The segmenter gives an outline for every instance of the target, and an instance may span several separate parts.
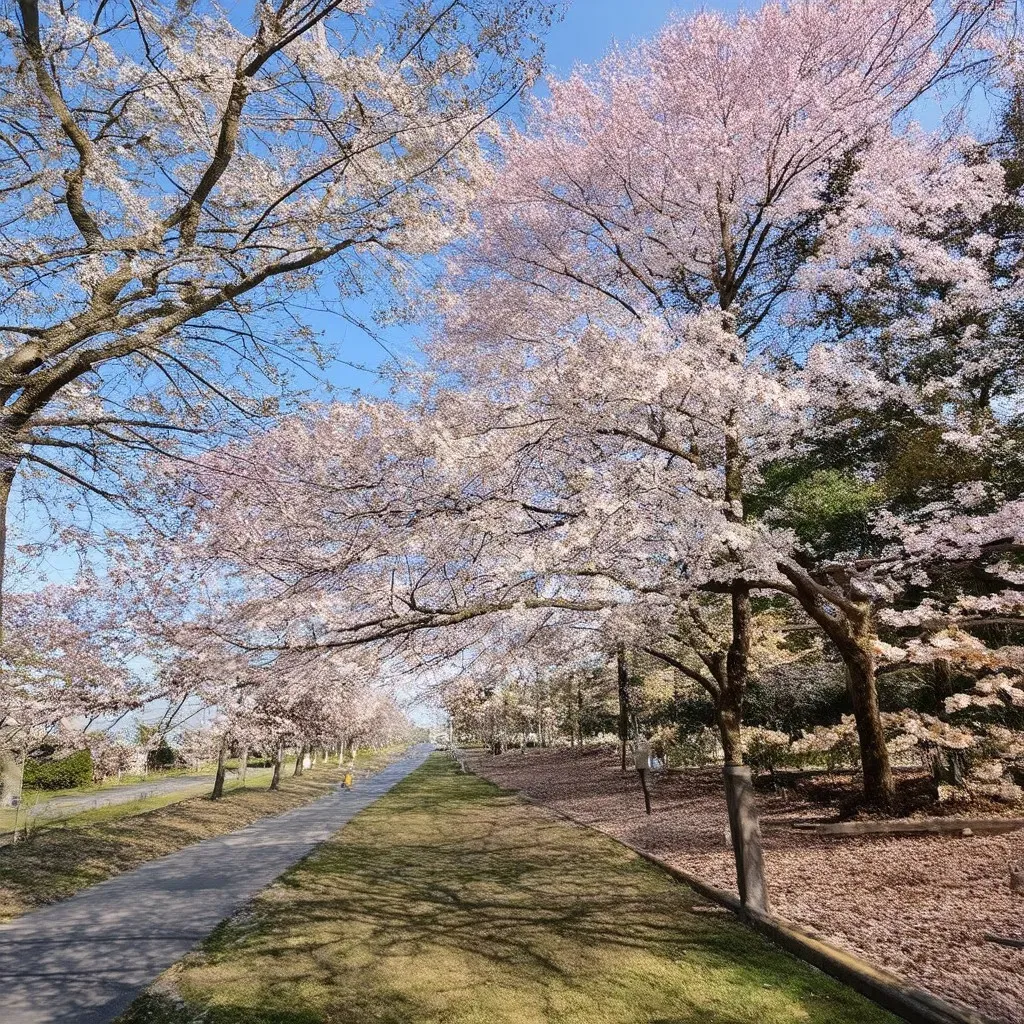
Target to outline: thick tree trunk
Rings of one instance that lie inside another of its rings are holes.
[[[240,753],[238,775],[240,785],[244,787],[246,782],[248,762],[248,753],[249,749],[247,744],[242,746]]]
[[[950,660],[945,658],[939,658],[934,661],[932,666],[933,686],[936,698],[940,705],[947,698],[953,695],[953,675]]]
[[[850,696],[857,729],[863,773],[865,799],[870,804],[883,809],[891,808],[894,800],[895,788],[878,705],[874,656],[875,635],[872,610],[868,602],[858,602],[840,591],[820,584],[801,571],[780,563],[780,568],[794,586],[797,597],[804,609],[833,642],[844,662],[848,692]]]
[[[617,646],[617,680],[619,711],[618,716],[618,734],[620,742],[621,756],[621,769],[624,774],[627,768],[627,750],[629,715],[628,668],[624,643]]]
[[[743,757],[741,740],[740,711],[732,706],[726,706],[721,703],[716,710],[716,718],[724,754],[724,760],[726,764],[738,765],[743,763]]]
[[[25,758],[23,750],[15,746],[12,739],[5,739],[0,733],[0,808],[8,808],[16,806],[21,802],[22,794]]]
[[[725,758],[724,775],[730,833],[736,866],[738,892],[744,909],[767,913],[769,909],[768,893],[764,875],[762,842],[750,771],[743,763],[741,728],[744,697],[749,675],[752,615],[749,584],[742,579],[736,579],[731,586],[732,635],[728,650],[707,661],[716,685],[709,688],[715,701],[716,716]],[[726,416],[724,425],[726,518],[738,525],[744,521],[744,452],[738,414],[734,408]],[[723,308],[723,329],[735,333],[735,316]],[[737,335],[734,360],[742,362],[743,344]]]
[[[765,878],[762,840],[750,770],[743,762],[741,728],[743,699],[748,676],[752,612],[748,587],[743,581],[734,584],[731,596],[733,635],[727,655],[725,677],[721,684],[716,710],[725,759],[724,776],[729,824],[737,875],[737,885],[742,905],[746,908],[763,913],[769,912],[768,888]]]
[[[764,870],[762,841],[750,768],[741,764],[726,764],[724,771],[728,816],[737,875],[737,882],[741,903],[747,909],[768,913],[770,908]]]
[[[295,777],[302,776],[304,769],[304,762],[306,755],[306,745],[302,744],[298,752],[295,766],[293,774]]]
[[[226,774],[227,738],[222,738],[218,754],[218,761],[213,790],[212,794],[212,798],[216,800],[223,797],[225,778]]]
[[[284,752],[283,745],[279,743],[276,748],[273,769],[273,773],[270,785],[270,790],[278,790],[280,786],[281,775]]]
[[[843,652],[847,675],[847,684],[856,723],[861,757],[865,798],[867,802],[880,808],[890,808],[894,803],[895,787],[878,702],[875,675],[874,657],[869,641],[851,646]]]

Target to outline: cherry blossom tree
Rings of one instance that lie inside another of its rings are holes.
[[[1011,105],[1005,136],[986,149],[961,138],[955,148],[893,145],[874,168],[866,161],[838,230],[809,265],[815,312],[835,339],[812,350],[807,366],[812,421],[800,456],[769,471],[770,518],[794,523],[802,535],[797,568],[787,573],[804,608],[847,654],[846,663],[862,675],[898,667],[909,660],[945,676],[951,662],[970,663],[985,672],[972,631],[1021,628],[1019,586],[1021,470],[1019,349],[1020,261],[1015,225],[1019,220],[1019,150]],[[887,202],[872,213],[872,206],[883,192]],[[811,577],[813,585],[801,585],[800,572]]]
[[[75,585],[55,586],[30,594],[12,594],[9,604],[9,625],[0,659],[0,806],[9,806],[20,798],[24,756],[46,736],[63,731],[83,737],[98,719],[114,718],[138,706],[144,698],[144,686],[133,671],[132,657],[136,649],[109,617],[109,607],[96,595],[95,580],[81,579]]]
[[[674,434],[661,406],[630,424],[626,436],[648,450],[693,465],[732,545],[734,635],[725,659],[731,692],[742,693],[749,647],[750,589],[762,582],[735,550],[764,547],[750,527],[743,503],[766,446],[780,442],[750,431],[745,400],[779,384],[750,361],[754,352],[784,353],[788,334],[785,312],[806,264],[845,206],[860,162],[892,151],[905,110],[970,51],[988,10],[954,7],[937,14],[928,2],[908,3],[771,5],[733,20],[710,12],[678,21],[635,51],[615,54],[590,72],[551,84],[551,99],[538,107],[526,130],[506,133],[496,176],[481,205],[480,228],[462,263],[448,357],[465,364],[456,346],[513,351],[521,339],[534,346],[540,314],[524,329],[508,312],[525,304],[562,307],[557,322],[594,335],[605,333],[627,363],[633,359],[633,338],[650,332],[653,321],[664,334],[663,351],[695,341],[715,367],[714,383],[706,383],[700,426],[718,441],[698,446],[690,428]],[[888,802],[892,788],[870,666],[860,656],[863,646],[845,621],[829,633],[850,661],[850,690],[862,739],[866,788],[873,800]],[[817,582],[785,555],[769,574],[810,609],[818,603]],[[560,370],[555,342],[539,358],[555,377]],[[731,372],[733,386],[715,400],[713,390]],[[717,476],[718,494],[706,491]]]
[[[322,359],[316,339],[297,311],[298,297],[335,290],[341,299],[403,274],[403,259],[436,251],[464,222],[480,156],[476,130],[535,76],[540,33],[553,14],[547,3],[320,0],[248,6],[228,14],[205,2],[81,3],[70,8],[13,0],[0,9],[0,89],[4,110],[0,152],[4,230],[0,248],[0,288],[5,314],[0,330],[0,510],[5,511],[15,477],[22,470],[29,497],[35,480],[58,480],[110,498],[115,488],[108,472],[121,470],[131,480],[140,452],[224,435],[232,425],[269,414],[287,393],[290,367]]]
[[[953,215],[982,225],[1004,197],[999,161],[976,158],[971,140],[929,136],[905,125],[907,107],[962,59],[987,9],[957,8],[937,20],[927,3],[809,3],[732,19],[702,14],[673,24],[653,41],[553,88],[525,130],[507,134],[472,236],[452,266],[427,364],[396,381],[402,398],[307,409],[250,442],[223,445],[188,467],[159,466],[157,513],[169,518],[143,577],[164,581],[155,615],[178,615],[198,654],[233,666],[212,674],[231,685],[211,702],[227,708],[253,672],[268,683],[257,716],[278,722],[277,747],[345,734],[352,717],[329,710],[353,679],[432,671],[482,730],[530,729],[530,686],[551,669],[567,670],[565,650],[619,668],[619,652],[653,656],[704,688],[711,698],[726,763],[741,891],[752,906],[766,906],[749,784],[744,785],[743,701],[754,668],[784,660],[769,617],[754,615],[755,597],[784,594],[787,614],[819,626],[843,659],[854,717],[841,728],[856,741],[868,799],[885,806],[894,794],[885,726],[874,679],[879,659],[924,661],[952,635],[958,615],[1015,613],[1019,507],[990,493],[971,511],[968,492],[943,502],[890,507],[869,522],[869,553],[817,544],[803,529],[797,499],[814,502],[838,477],[807,477],[803,492],[772,493],[773,474],[836,442],[848,420],[895,402],[972,444],[979,433],[945,422],[954,375],[933,394],[937,374],[886,379],[871,347],[819,332],[810,356],[792,349],[824,293],[837,302],[869,287],[861,268],[888,255],[903,275],[935,265],[965,293],[981,288],[971,260],[991,250],[981,230],[959,245],[919,230]],[[938,583],[955,566],[993,569],[985,593],[960,594]]]

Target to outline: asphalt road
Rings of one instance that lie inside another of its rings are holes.
[[[63,902],[0,925],[0,1021],[4,1024],[108,1024],[155,978],[208,935],[216,925],[422,763],[433,749],[423,744],[376,775],[359,781],[351,792],[340,789],[312,803],[260,821],[234,833],[197,844],[89,888]]]
[[[208,774],[181,776],[109,787],[86,794],[57,797],[35,804],[31,803],[31,793],[21,808],[21,817],[36,821],[49,820],[68,817],[91,810],[154,797],[179,793],[184,796],[212,789],[214,775]],[[260,768],[249,768],[246,781],[269,777],[272,769]],[[228,773],[228,782],[236,777],[235,773]]]

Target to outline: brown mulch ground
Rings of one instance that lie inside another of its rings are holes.
[[[823,817],[821,805],[791,792],[758,792],[773,912],[943,997],[972,1006],[1004,1024],[1024,1024],[1024,951],[984,942],[983,932],[1024,938],[1024,898],[1010,892],[1008,863],[1024,859],[1024,830],[996,836],[924,835],[824,837],[792,829],[792,821]],[[522,792],[722,888],[736,892],[721,775],[716,768],[658,775],[653,792],[654,813],[647,819],[635,772],[622,777],[615,752],[606,748],[538,750],[494,756],[481,752],[468,755],[469,767],[500,786]]]

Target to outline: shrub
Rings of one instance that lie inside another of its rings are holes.
[[[765,668],[752,680],[744,701],[744,723],[748,726],[761,726],[793,735],[813,728],[820,723],[836,721],[851,709],[842,667],[832,662],[810,660],[806,662],[786,662]]]
[[[784,767],[798,767],[802,765],[802,758],[791,749],[790,738],[786,733],[755,727],[743,730],[743,739],[746,761],[755,775],[767,772],[774,778],[777,770]]]
[[[828,726],[818,726],[791,744],[791,752],[803,759],[804,764],[824,765],[830,773],[845,767],[860,768],[860,753],[855,722],[852,716],[844,715],[840,723]]]
[[[687,767],[703,767],[721,760],[722,750],[717,729],[707,728],[690,734],[680,730],[677,742],[666,750],[669,765]]]
[[[147,759],[148,767],[150,770],[174,767],[177,762],[177,755],[174,749],[167,744],[165,739],[158,747],[150,751]]]
[[[678,729],[670,726],[661,726],[653,732],[650,743],[652,756],[660,760],[667,766],[670,762],[670,753],[678,746],[679,738]]]
[[[73,753],[63,758],[46,761],[31,759],[25,760],[24,785],[25,789],[50,790],[71,789],[91,784],[93,777],[92,757],[88,748]]]

